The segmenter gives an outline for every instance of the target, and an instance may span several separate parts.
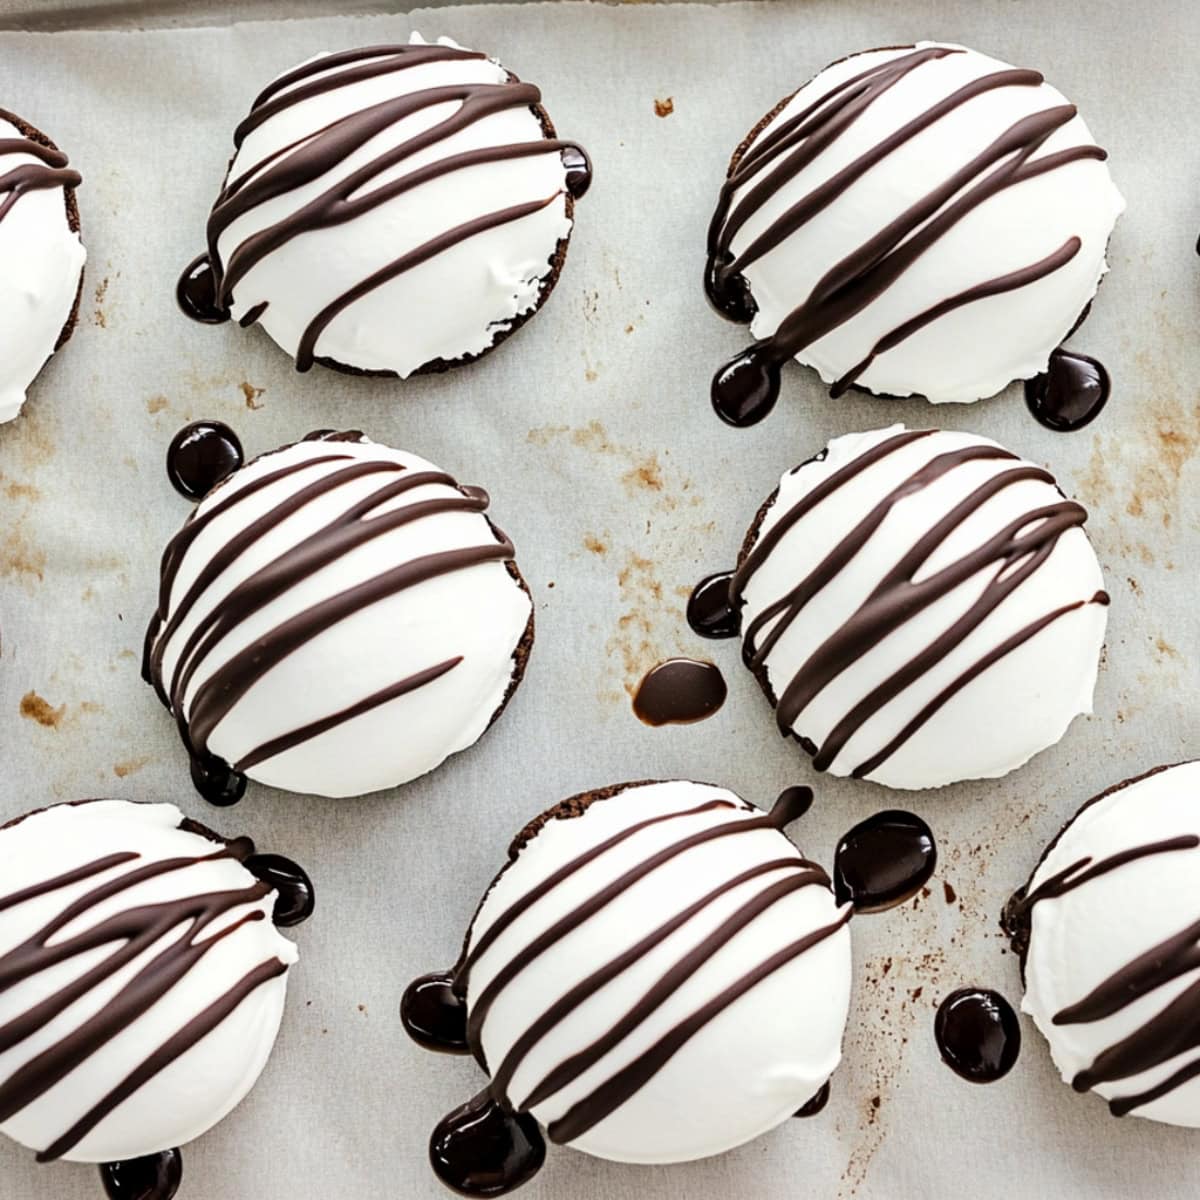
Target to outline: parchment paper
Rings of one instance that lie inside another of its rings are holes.
[[[937,1001],[965,982],[997,987],[1019,1000],[1017,967],[997,931],[997,911],[1063,820],[1090,794],[1137,771],[1197,754],[1198,362],[1200,147],[1199,7],[1170,0],[896,4],[889,0],[690,6],[482,5],[387,17],[287,21],[188,31],[0,35],[0,100],[53,134],[85,176],[79,196],[89,257],[79,331],[36,384],[23,419],[0,429],[0,820],[48,802],[95,795],[172,800],[200,818],[306,863],[318,884],[318,914],[295,933],[301,949],[281,1039],[259,1086],[232,1118],[185,1151],[184,1200],[382,1200],[443,1195],[426,1164],[427,1135],[441,1115],[482,1086],[474,1064],[420,1052],[401,1032],[396,1003],[412,975],[450,963],[476,901],[523,821],[571,792],[620,780],[677,775],[725,783],[762,805],[792,782],[815,783],[819,802],[794,834],[809,854],[828,862],[838,834],[879,807],[913,807],[936,829],[942,861],[930,895],[899,911],[855,921],[856,997],[829,1108],[716,1160],[671,1168],[626,1168],[556,1147],[525,1196],[656,1200],[674,1197],[1192,1197],[1200,1186],[1200,1134],[1107,1115],[1102,1102],[1061,1085],[1033,1026],[1012,1075],[985,1089],[962,1082],[939,1062],[931,1031]],[[726,429],[707,407],[709,375],[747,336],[709,311],[700,288],[704,229],[729,153],[763,112],[828,61],[858,49],[926,37],[963,41],[1013,62],[1038,67],[1082,108],[1130,204],[1111,245],[1112,272],[1073,345],[1104,359],[1115,382],[1109,410],[1085,432],[1057,436],[1032,422],[1016,387],[987,403],[934,410],[921,401],[829,400],[815,375],[789,367],[777,412],[752,431]],[[315,800],[253,788],[240,808],[217,813],[194,796],[172,724],[137,674],[162,545],[188,512],[162,471],[166,443],[183,422],[204,415],[233,423],[251,455],[323,426],[353,427],[417,451],[492,492],[495,517],[513,536],[537,602],[538,636],[528,676],[506,715],[479,746],[402,791],[358,801]],[[734,644],[700,644],[683,623],[684,596],[699,575],[730,565],[749,519],[782,472],[837,434],[897,421],[974,429],[1050,466],[1084,503],[1114,601],[1095,717],[1075,723],[1063,742],[1005,780],[914,795],[814,776],[805,757],[782,739]],[[231,130],[268,77],[319,50],[405,38],[412,27],[486,49],[541,88],[560,133],[588,145],[597,166],[556,296],[523,333],[476,367],[405,384],[295,371],[264,333],[190,325],[173,306],[176,272],[201,247],[203,223],[228,156]],[[726,670],[731,696],[716,718],[691,728],[647,729],[632,716],[627,690],[654,661],[679,651],[713,656]],[[0,1197],[96,1200],[99,1184],[91,1167],[36,1168],[29,1153],[0,1144]]]

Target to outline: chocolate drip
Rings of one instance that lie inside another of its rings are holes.
[[[723,704],[727,694],[727,687],[719,669],[710,662],[674,657],[657,665],[641,680],[633,700],[633,710],[640,720],[651,726],[694,723],[712,716]]]
[[[1075,117],[1075,107],[1063,104],[1019,120],[989,146],[831,268],[804,302],[785,317],[777,329],[719,370],[712,384],[712,402],[721,417],[735,426],[751,424],[768,414],[778,397],[781,365],[880,299],[929,248],[987,199],[1019,183],[1081,159],[1105,159],[1103,149],[1080,145],[1034,158],[1052,134]],[[1004,69],[965,84],[924,111],[799,199],[735,255],[731,243],[744,226],[787,185],[850,129],[876,101],[910,73],[961,50],[938,46],[916,49],[860,72],[750,144],[731,168],[709,228],[706,291],[716,308],[731,319],[748,322],[756,312],[744,271],[815,218],[874,166],[955,109],[997,88],[1041,86],[1044,77],[1032,70]],[[1041,261],[975,285],[902,322],[878,340],[866,358],[833,385],[834,396],[851,386],[876,358],[945,314],[984,298],[1023,288],[1063,267],[1080,250],[1079,238],[1072,238]]]
[[[229,807],[240,802],[244,796],[248,779],[215,755],[207,754],[202,755],[192,754],[190,761],[190,775],[197,792],[209,803],[218,807]]]
[[[829,1100],[831,1089],[830,1082],[826,1081],[812,1097],[792,1115],[796,1118],[809,1118],[817,1115],[824,1110]]]
[[[1099,1084],[1134,1078],[1200,1046],[1200,983],[1193,983],[1131,1033],[1100,1053],[1090,1067],[1078,1072],[1071,1082],[1076,1091],[1087,1091]],[[1149,995],[1162,986],[1200,966],[1200,921],[1196,921],[1144,952],[1095,986],[1085,997],[1053,1015],[1055,1025],[1084,1024],[1106,1019]],[[1129,848],[1095,862],[1087,856],[1044,880],[1032,891],[1022,889],[1006,904],[1001,923],[1023,961],[1028,950],[1034,907],[1040,903],[1055,900],[1125,865],[1162,854],[1193,850],[1200,846],[1199,836],[1185,834]],[[1180,1067],[1157,1085],[1135,1093],[1110,1099],[1107,1104],[1116,1117],[1159,1099],[1200,1074],[1200,1057]]]
[[[1051,354],[1047,372],[1025,382],[1025,396],[1027,405],[1039,423],[1052,430],[1066,432],[1081,429],[1097,417],[1107,403],[1110,392],[1110,380],[1106,369],[1096,359],[1059,348]]]
[[[315,889],[307,873],[294,861],[276,854],[253,854],[244,864],[253,875],[277,893],[272,918],[278,928],[289,928],[307,921],[312,915],[315,905]]]
[[[172,485],[179,494],[192,501],[199,501],[218,484],[231,475],[243,465],[244,455],[240,440],[229,426],[219,421],[201,420],[187,425],[176,434],[169,446],[167,456],[167,474]]]
[[[528,1182],[543,1166],[546,1150],[545,1141],[535,1119],[531,1115],[506,1111],[485,1090],[468,1103],[454,1110],[439,1122],[430,1139],[429,1156],[435,1174],[448,1188],[470,1197],[489,1197],[504,1194]]]
[[[875,814],[852,828],[839,842],[835,854],[833,876],[835,894],[840,903],[852,903],[857,912],[882,911],[902,903],[918,892],[932,876],[937,860],[936,844],[931,830],[923,820],[911,813],[895,810],[887,810]]]
[[[40,161],[33,163],[23,163],[0,174],[0,222],[4,219],[23,195],[36,191],[57,188],[74,188],[82,182],[79,173],[67,167],[68,157],[60,151],[23,137],[0,139],[0,157],[19,154],[33,157]],[[0,119],[19,126],[20,122],[5,110],[0,109]]]
[[[989,1083],[1000,1079],[1010,1071],[1019,1054],[1021,1042],[1019,1021],[1011,1005],[996,991],[965,987],[949,995],[940,1005],[935,1018],[935,1039],[944,1062],[961,1077],[973,1083]]]
[[[176,1194],[182,1180],[182,1157],[178,1149],[171,1149],[157,1154],[130,1160],[102,1164],[99,1168],[104,1189],[109,1200],[171,1200]]]
[[[36,1035],[68,1009],[155,948],[155,952],[96,1013],[0,1081],[0,1124],[38,1100],[145,1014],[200,963],[209,950],[264,914],[253,906],[271,891],[262,881],[243,888],[145,904],[112,913],[86,929],[63,935],[93,910],[143,882],[227,857],[244,863],[255,850],[249,839],[236,839],[209,855],[168,859],[133,868],[102,883],[64,907],[56,917],[22,943],[0,956],[0,991],[8,990],[60,965],[107,948],[108,952],[80,975],[0,1027],[0,1055]],[[276,958],[254,967],[241,981],[162,1044],[37,1157],[40,1162],[52,1161],[69,1152],[130,1096],[220,1024],[253,991],[288,968]],[[0,910],[52,894],[74,883],[138,862],[139,854],[112,855],[0,900]],[[242,907],[250,910],[212,932],[213,927]]]
[[[724,572],[704,577],[696,586],[689,597],[686,614],[689,626],[699,636],[715,639],[733,638],[741,633],[741,614],[730,602],[730,587],[734,572]]]
[[[483,1122],[530,1118],[523,1115],[576,1082],[653,1017],[707,962],[760,915],[807,886],[829,887],[829,877],[818,866],[793,854],[765,861],[718,885],[650,930],[625,951],[606,962],[531,1019],[494,1072],[489,1090],[440,1125],[433,1144],[443,1146],[448,1123],[465,1123],[468,1112]],[[637,822],[571,860],[502,911],[476,939],[453,972],[423,976],[408,987],[403,1004],[404,1024],[416,1041],[441,1049],[474,1049],[479,1060],[482,1031],[489,1012],[503,990],[536,959],[662,865],[717,839],[765,830],[778,830],[804,813],[812,802],[811,789],[793,786],[782,793],[769,813],[732,818],[677,837],[590,895],[516,953],[472,996],[464,1040],[461,1022],[472,969],[516,920],[586,867],[645,830],[729,809],[746,813],[722,799]],[[507,1094],[513,1078],[531,1051],[592,997],[735,889],[744,897],[740,905],[665,971],[610,1029],[536,1081],[517,1105]],[[848,908],[832,921],[761,961],[667,1031],[629,1063],[576,1102],[548,1131],[551,1139],[562,1143],[578,1138],[636,1093],[691,1037],[757,984],[841,928],[852,915]],[[439,1177],[457,1187],[442,1170],[434,1156]],[[510,1127],[499,1126],[502,1145]],[[469,1165],[475,1160],[466,1153],[459,1163]]]
[[[468,83],[428,88],[394,97],[353,112],[271,154],[226,183],[213,208],[207,227],[207,252],[186,269],[179,290],[183,311],[207,321],[232,308],[235,288],[257,264],[297,236],[346,223],[427,182],[478,165],[554,153],[561,155],[566,172],[565,190],[573,200],[583,196],[591,182],[592,168],[586,152],[575,143],[547,136],[532,142],[480,147],[454,153],[381,184],[375,182],[415,156],[496,113],[539,105],[540,91],[512,78],[500,84]],[[290,72],[263,91],[235,133],[235,146],[268,120],[303,101],[365,80],[431,63],[483,59],[480,53],[439,45],[376,46],[323,56]],[[426,241],[375,272],[338,297],[313,317],[301,336],[296,355],[297,370],[306,372],[315,363],[319,336],[340,313],[376,288],[468,239],[502,225],[518,222],[555,202],[561,191],[475,218]],[[224,261],[219,251],[220,238],[239,218],[267,203],[315,183],[382,133],[417,113],[448,103],[458,103],[455,112],[371,159],[287,215],[241,241]],[[267,307],[263,302],[249,308],[240,324],[253,324]],[[205,279],[194,291],[184,302],[187,279]]]
[[[467,1012],[465,994],[456,985],[454,971],[432,973],[415,979],[406,989],[401,1002],[401,1018],[404,1029],[415,1042],[428,1049],[455,1054],[466,1054],[471,1051],[467,1041]]]
[[[228,322],[232,316],[229,309],[220,305],[217,298],[218,287],[216,274],[209,256],[205,253],[194,259],[181,273],[176,286],[176,301],[182,312],[191,319],[204,324],[220,324]]]
[[[235,803],[245,791],[245,774],[258,765],[437,680],[462,663],[462,655],[435,663],[328,715],[285,732],[252,749],[231,765],[209,751],[208,737],[252,686],[296,649],[360,610],[418,584],[483,562],[512,562],[513,544],[492,526],[493,542],[418,557],[328,597],[275,626],[219,666],[193,690],[193,681],[228,635],[261,610],[318,571],[369,542],[413,522],[448,513],[485,513],[490,499],[482,488],[460,487],[450,475],[437,471],[411,471],[395,461],[354,459],[344,454],[321,454],[263,474],[195,515],[164,551],[158,610],[147,631],[142,673],[176,717],[181,736],[193,759],[192,775],[199,791],[213,803]],[[177,655],[169,678],[163,672],[167,650],[210,587],[284,520],[345,485],[372,476],[382,476],[381,484],[326,524],[241,581],[193,625]],[[212,521],[273,484],[319,465],[329,468],[305,485],[295,489],[229,538],[207,561],[181,596],[173,597],[177,575],[194,540]],[[456,494],[410,502],[384,512],[377,510],[416,489],[440,484]],[[342,435],[322,431],[311,440],[333,443],[362,440],[358,432]]]
[[[850,565],[900,501],[962,467],[977,461],[1016,460],[1016,456],[997,446],[980,443],[935,456],[886,494],[804,579],[764,609],[744,629],[743,658],[776,703],[778,729],[787,736],[810,703],[842,673],[915,616],[988,567],[997,567],[976,601],[942,633],[860,700],[833,726],[820,748],[802,739],[818,770],[827,770],[859,730],[885,706],[916,683],[981,626],[996,609],[1039,570],[1066,531],[1086,522],[1085,508],[1066,499],[1023,513],[968,553],[930,574],[922,569],[952,535],[998,493],[1026,479],[1054,484],[1048,471],[1023,463],[994,474],[959,502],[909,548],[860,605],[824,642],[816,645],[790,681],[778,690],[768,685],[766,664],[770,653],[812,599]],[[870,467],[935,432],[906,431],[879,442],[823,480],[758,536],[729,585],[730,607],[741,611],[748,583],[788,533],[817,506]],[[944,687],[890,742],[851,769],[854,777],[868,776],[900,749],[943,706],[978,675],[1058,619],[1088,603],[1108,604],[1107,594],[1098,591],[1090,600],[1065,605],[1026,625],[985,654]]]

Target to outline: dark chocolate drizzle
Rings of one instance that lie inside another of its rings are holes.
[[[167,456],[167,478],[179,494],[192,501],[199,501],[214,487],[241,467],[244,461],[244,453],[239,439],[232,429],[221,421],[203,420],[190,423],[176,434],[169,446]]]
[[[851,902],[857,912],[882,911],[902,903],[917,893],[932,876],[937,860],[936,844],[930,827],[917,815],[897,810],[887,810],[875,814],[855,826],[839,840],[834,859],[833,882],[836,898],[842,903]]]
[[[1072,1078],[1072,1088],[1083,1093],[1099,1084],[1131,1079],[1180,1055],[1200,1048],[1200,981],[1193,982],[1133,1032],[1100,1053],[1093,1063]],[[1172,980],[1200,966],[1200,919],[1141,954],[1102,981],[1085,996],[1052,1016],[1055,1025],[1081,1024],[1102,1020],[1141,1000]],[[1029,949],[1033,911],[1038,904],[1059,899],[1094,880],[1135,862],[1165,854],[1194,850],[1200,847],[1200,836],[1183,834],[1128,848],[1097,861],[1086,856],[1042,881],[1037,887],[1020,889],[1006,904],[1001,922],[1023,964]],[[1153,1087],[1107,1100],[1112,1115],[1121,1116],[1163,1097],[1200,1074],[1200,1058],[1194,1058]]]
[[[109,953],[88,970],[0,1028],[0,1055],[19,1045],[152,948],[160,947],[99,1011],[61,1039],[0,1080],[0,1124],[39,1099],[135,1022],[201,963],[208,951],[244,926],[264,918],[255,907],[213,933],[211,927],[239,909],[251,906],[270,894],[271,886],[259,880],[241,888],[143,904],[117,912],[65,937],[61,934],[95,908],[146,880],[184,871],[199,863],[229,858],[244,864],[254,853],[254,843],[246,837],[226,842],[209,854],[173,858],[138,866],[138,852],[116,853],[0,898],[0,913],[84,881],[127,867],[63,908],[62,912],[24,942],[0,956],[0,994],[73,959],[107,948]],[[54,1161],[69,1152],[127,1099],[217,1027],[254,991],[289,968],[273,957],[257,965],[223,995],[148,1054],[147,1058],[37,1156],[39,1162]]]
[[[907,621],[986,568],[996,568],[977,600],[944,632],[858,702],[830,731],[820,748],[806,737],[798,737],[819,771],[827,770],[858,730],[883,707],[914,684],[981,625],[1016,590],[1035,575],[1067,530],[1083,525],[1088,515],[1080,504],[1065,499],[1026,512],[961,558],[919,579],[923,567],[953,533],[995,495],[1024,479],[1054,484],[1053,475],[999,447],[981,442],[934,456],[880,500],[815,569],[783,595],[766,606],[744,629],[743,658],[776,705],[780,733],[789,736],[805,709],[825,687]],[[906,550],[856,611],[848,614],[842,625],[812,652],[778,694],[767,680],[766,663],[771,651],[808,603],[852,561],[901,500],[966,464],[986,460],[1011,461],[1015,464],[983,482]],[[745,602],[745,588],[787,534],[822,502],[874,464],[937,431],[903,431],[871,446],[818,484],[756,537],[729,586],[730,606],[739,612]],[[851,776],[868,777],[974,678],[1058,619],[1090,603],[1108,604],[1108,594],[1099,591],[1093,597],[1055,608],[1002,641],[927,702],[887,745],[853,767]]]
[[[688,623],[692,630],[700,636],[713,639],[723,639],[737,637],[741,631],[741,613],[730,603],[730,587],[734,572],[723,572],[707,576],[698,583],[690,595],[686,612]]]
[[[67,154],[23,136],[19,137],[0,137],[0,158],[10,155],[27,155],[39,161],[31,163],[22,163],[0,174],[0,222],[4,219],[24,195],[36,191],[57,188],[73,188],[81,184],[81,175],[69,167]],[[23,125],[15,116],[4,109],[0,109],[0,119],[19,128]]]
[[[448,1187],[466,1196],[485,1197],[501,1195],[529,1181],[543,1165],[546,1151],[545,1141],[537,1122],[531,1115],[505,1109],[493,1098],[488,1088],[472,1100],[448,1114],[436,1127],[429,1142],[429,1158],[435,1174]]]
[[[796,1118],[809,1118],[817,1115],[824,1110],[828,1103],[831,1091],[830,1081],[826,1081],[810,1099],[792,1115]]]
[[[1040,424],[1052,430],[1063,432],[1076,431],[1086,426],[1100,414],[1109,399],[1111,385],[1107,370],[1094,358],[1059,348],[1052,353],[1047,370],[1025,383],[1026,404]]]
[[[692,723],[706,719],[716,713],[723,704],[727,694],[727,686],[719,669],[711,662],[682,658],[672,658],[656,665],[642,679],[633,698],[633,710],[640,720],[651,726]]]
[[[146,635],[142,674],[176,718],[182,739],[192,758],[192,777],[202,795],[214,803],[235,803],[245,790],[245,774],[261,763],[440,678],[463,661],[461,655],[437,662],[322,718],[286,732],[249,751],[232,765],[224,762],[207,749],[212,732],[253,685],[298,648],[360,610],[422,582],[487,562],[513,562],[514,548],[508,537],[489,523],[493,541],[414,558],[317,603],[271,629],[216,668],[191,692],[191,685],[226,636],[259,611],[317,571],[376,538],[412,522],[451,512],[485,513],[490,499],[482,488],[461,486],[444,471],[411,471],[391,458],[359,459],[333,449],[340,442],[361,440],[361,433],[322,433],[315,441],[330,445],[330,451],[262,473],[245,485],[213,497],[211,504],[195,510],[163,554],[158,608]],[[350,481],[377,476],[381,479],[378,487],[237,585],[196,623],[180,650],[170,678],[164,676],[163,663],[168,646],[207,591],[225,571],[285,519]],[[263,515],[247,524],[205,563],[182,595],[173,596],[177,577],[194,540],[213,520],[278,482],[285,486],[280,500]],[[411,502],[382,513],[376,510],[415,489],[437,483],[455,494]],[[307,470],[314,478],[298,487],[289,478]]]
[[[582,146],[547,135],[533,142],[481,147],[454,153],[379,185],[375,181],[416,155],[496,112],[537,107],[542,96],[535,86],[511,78],[501,83],[462,83],[401,94],[349,114],[282,149],[227,180],[214,205],[207,226],[207,251],[186,267],[177,292],[185,314],[210,322],[228,319],[237,286],[254,266],[298,235],[346,223],[427,182],[473,166],[558,152],[566,169],[565,191],[574,200],[587,192],[593,169]],[[246,137],[265,122],[299,102],[364,80],[435,62],[485,59],[481,53],[442,45],[381,45],[326,55],[302,65],[271,83],[257,98],[233,137],[239,151]],[[372,273],[315,314],[302,335],[296,353],[296,370],[308,371],[314,363],[320,335],[342,311],[390,280],[485,231],[521,220],[551,205],[563,192],[485,214],[441,233]],[[313,183],[389,128],[416,113],[447,102],[459,105],[450,116],[378,155],[284,217],[242,240],[224,261],[218,249],[220,238],[238,219],[262,205]],[[268,307],[265,300],[250,305],[239,324],[252,325]]]
[[[975,1083],[993,1083],[1008,1073],[1017,1060],[1021,1043],[1020,1025],[1016,1013],[1004,997],[995,991],[977,988],[963,988],[947,996],[938,1008],[934,1025],[936,1042],[943,1061],[962,1078]]]
[[[494,1130],[497,1147],[520,1130],[529,1144],[518,1158],[541,1165],[541,1149],[533,1143],[531,1110],[579,1079],[610,1051],[642,1026],[710,957],[738,935],[748,923],[786,897],[807,886],[830,887],[829,877],[819,866],[793,853],[763,862],[722,883],[648,931],[628,949],[596,970],[530,1019],[501,1062],[491,1067],[492,1082],[486,1091],[445,1119],[431,1142],[431,1157],[441,1179],[469,1195],[496,1195],[528,1179],[523,1166],[514,1182],[499,1185],[506,1172],[487,1171],[489,1192],[461,1182],[475,1162],[468,1130],[473,1119]],[[770,812],[714,823],[670,841],[569,911],[526,946],[516,951],[471,1000],[465,1032],[461,1024],[472,970],[514,922],[584,868],[649,828],[671,827],[707,812],[753,813],[719,797],[689,809],[647,818],[623,829],[568,862],[497,914],[481,933],[472,932],[454,969],[415,980],[405,994],[405,1025],[419,1042],[440,1049],[470,1049],[483,1064],[482,1033],[497,998],[528,966],[640,880],[694,848],[720,839],[766,829],[780,830],[807,810],[813,800],[810,788],[786,788]],[[508,1093],[514,1076],[531,1051],[581,1005],[728,892],[760,879],[756,891],[732,914],[671,966],[610,1030],[553,1069],[518,1101]],[[834,921],[799,938],[754,966],[587,1094],[547,1127],[548,1139],[561,1144],[579,1138],[637,1093],[685,1043],[731,1004],[781,968],[841,929],[853,914],[848,906]],[[460,1147],[455,1172],[446,1167],[447,1144]]]
[[[254,854],[245,861],[246,868],[257,878],[277,893],[273,911],[273,923],[280,928],[290,928],[305,922],[311,917],[315,907],[315,889],[306,871],[292,860],[276,854]]]
[[[108,1200],[171,1200],[176,1194],[182,1180],[182,1157],[179,1149],[171,1149],[160,1153],[130,1160],[101,1164],[100,1171],[103,1186]]]
[[[1077,146],[1035,157],[1049,138],[1077,114],[1074,105],[1060,105],[1020,119],[986,148],[827,271],[804,302],[785,317],[773,334],[756,342],[716,372],[711,398],[718,415],[733,425],[751,425],[769,412],[778,397],[782,364],[877,301],[935,243],[986,200],[1012,186],[1081,159],[1105,159],[1107,154],[1097,146]],[[734,321],[749,322],[757,312],[744,271],[817,216],[876,164],[956,108],[997,88],[1041,86],[1044,77],[1037,71],[1007,68],[969,82],[941,99],[799,199],[738,253],[731,246],[745,224],[907,74],[960,51],[949,46],[919,47],[865,69],[751,142],[731,168],[709,228],[705,289],[716,309]],[[1038,262],[968,288],[911,317],[879,339],[866,357],[832,385],[835,397],[853,385],[877,357],[948,313],[983,298],[1023,288],[1061,268],[1079,252],[1081,241],[1074,237]]]

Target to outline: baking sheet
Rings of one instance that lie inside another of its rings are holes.
[[[716,5],[480,5],[385,17],[284,21],[195,30],[0,35],[0,100],[53,134],[85,176],[79,196],[89,257],[79,330],[34,387],[24,418],[0,431],[0,820],[46,802],[96,795],[172,800],[200,818],[306,863],[319,887],[316,918],[295,932],[302,951],[278,1048],[259,1085],[235,1115],[185,1151],[184,1199],[314,1200],[444,1196],[425,1163],[433,1123],[481,1086],[474,1064],[423,1053],[402,1034],[396,1004],[411,976],[450,963],[478,897],[523,821],[571,792],[620,780],[676,775],[722,782],[762,805],[789,783],[815,783],[819,801],[792,835],[825,863],[841,831],[880,807],[912,807],[934,826],[942,858],[928,898],[854,924],[857,983],[844,1054],[828,1109],[715,1160],[670,1168],[621,1167],[554,1146],[526,1198],[853,1197],[1192,1197],[1200,1184],[1199,1134],[1108,1116],[1103,1104],[1061,1085],[1032,1025],[1018,1067],[996,1086],[972,1087],[940,1065],[931,1032],[937,1001],[965,982],[998,987],[1018,1000],[1017,966],[996,930],[997,910],[1062,821],[1095,790],[1153,765],[1200,754],[1197,724],[1200,403],[1196,399],[1200,201],[1200,79],[1193,67],[1200,8],[1173,0],[896,4],[889,0]],[[1103,358],[1114,379],[1109,410],[1081,434],[1055,435],[1032,422],[1017,389],[971,407],[827,397],[815,375],[789,367],[777,411],[751,431],[725,428],[707,408],[709,375],[747,336],[709,311],[700,288],[704,229],[729,153],[763,112],[828,61],[858,49],[925,37],[959,41],[1045,72],[1084,112],[1130,205],[1111,243],[1112,272],[1074,346]],[[512,534],[537,603],[538,639],[524,686],[483,743],[405,790],[357,801],[312,800],[252,787],[241,807],[218,813],[194,796],[172,724],[137,674],[162,545],[188,512],[162,471],[166,443],[183,422],[204,416],[234,424],[251,455],[320,427],[349,426],[418,452],[492,491],[495,517]],[[1083,502],[1114,601],[1094,717],[1076,722],[1063,742],[1005,780],[914,795],[815,776],[796,747],[782,741],[734,643],[700,644],[682,621],[687,590],[702,574],[730,565],[749,520],[780,474],[837,434],[899,420],[976,430],[1050,466]],[[236,122],[269,76],[320,50],[406,38],[411,27],[485,49],[540,86],[561,134],[586,144],[597,166],[556,296],[517,338],[477,366],[407,383],[296,372],[262,332],[191,325],[174,310],[176,272],[197,250]],[[731,696],[716,718],[691,728],[647,729],[632,716],[627,689],[658,659],[679,652],[712,655],[726,670]],[[0,1197],[97,1200],[94,1168],[34,1166],[31,1154],[0,1143]]]

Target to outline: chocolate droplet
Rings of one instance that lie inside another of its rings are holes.
[[[288,858],[275,854],[256,854],[246,860],[245,866],[256,878],[274,888],[277,893],[273,911],[273,919],[276,926],[286,928],[300,924],[311,917],[315,904],[315,891],[310,878],[300,866]]]
[[[779,794],[770,812],[773,823],[780,829],[800,818],[808,812],[813,802],[814,794],[811,788],[800,785],[786,788]]]
[[[242,466],[244,459],[241,443],[232,429],[220,421],[197,421],[186,426],[177,433],[170,444],[167,455],[168,478],[176,491],[189,500],[199,501],[215,486]]]
[[[719,669],[713,663],[683,658],[672,658],[650,669],[639,685],[633,701],[634,713],[645,723],[654,726],[692,723],[709,717],[721,707],[727,695],[727,687]]]
[[[196,789],[204,799],[214,806],[227,807],[238,803],[244,796],[247,781],[245,776],[235,771],[224,761],[212,756],[191,758],[191,776]]]
[[[1069,432],[1081,429],[1097,417],[1106,405],[1110,392],[1110,379],[1104,366],[1093,358],[1059,348],[1051,354],[1047,372],[1025,382],[1025,394],[1027,405],[1039,423],[1051,430]]]
[[[767,358],[765,344],[757,343],[730,361],[717,372],[712,381],[711,397],[714,410],[723,421],[736,427],[747,427],[757,423],[767,416],[777,402],[781,382],[779,365]]]
[[[197,257],[185,268],[178,281],[176,291],[177,304],[186,316],[201,323],[214,324],[224,323],[230,319],[230,311],[218,304],[216,275],[208,255],[206,253]]]
[[[1021,1041],[1019,1021],[1011,1005],[998,992],[976,988],[966,988],[954,992],[941,1003],[935,1018],[935,1037],[942,1059],[961,1077],[975,1083],[993,1082],[1007,1074],[1017,1060]]]
[[[412,1039],[425,1048],[448,1053],[463,1054],[470,1052],[467,1037],[467,1009],[465,999],[454,987],[454,972],[437,972],[420,977],[409,984],[403,996],[400,1010],[403,1027]]]
[[[748,324],[757,313],[757,305],[752,296],[748,281],[740,274],[729,274],[728,269],[731,259],[726,255],[719,258],[711,258],[706,269],[704,284],[706,295],[715,309],[729,320],[742,324]]]
[[[567,173],[566,178],[567,190],[574,199],[581,199],[589,189],[593,178],[593,168],[590,158],[581,146],[573,145],[564,148],[562,152],[562,160]]]
[[[698,583],[689,598],[686,614],[688,623],[692,630],[700,636],[712,639],[723,639],[737,637],[741,630],[741,611],[734,608],[730,599],[730,586],[733,576],[733,572],[723,572],[707,576]]]
[[[896,810],[885,810],[856,825],[840,840],[835,853],[833,876],[834,890],[839,903],[851,902],[857,912],[880,911],[902,903],[916,893],[929,879],[936,865],[937,854],[933,834],[925,822],[913,814]]]
[[[179,1149],[172,1149],[153,1155],[119,1162],[101,1163],[100,1172],[106,1195],[112,1200],[171,1200],[176,1194],[182,1178],[182,1157]]]
[[[449,1187],[465,1195],[487,1197],[501,1195],[529,1181],[543,1165],[546,1149],[544,1139],[535,1119],[531,1115],[505,1112],[487,1090],[443,1118],[432,1134],[429,1146],[430,1162],[438,1178]]]
[[[830,1095],[830,1082],[826,1081],[816,1093],[792,1115],[797,1118],[806,1118],[814,1116],[821,1112],[827,1105]]]

